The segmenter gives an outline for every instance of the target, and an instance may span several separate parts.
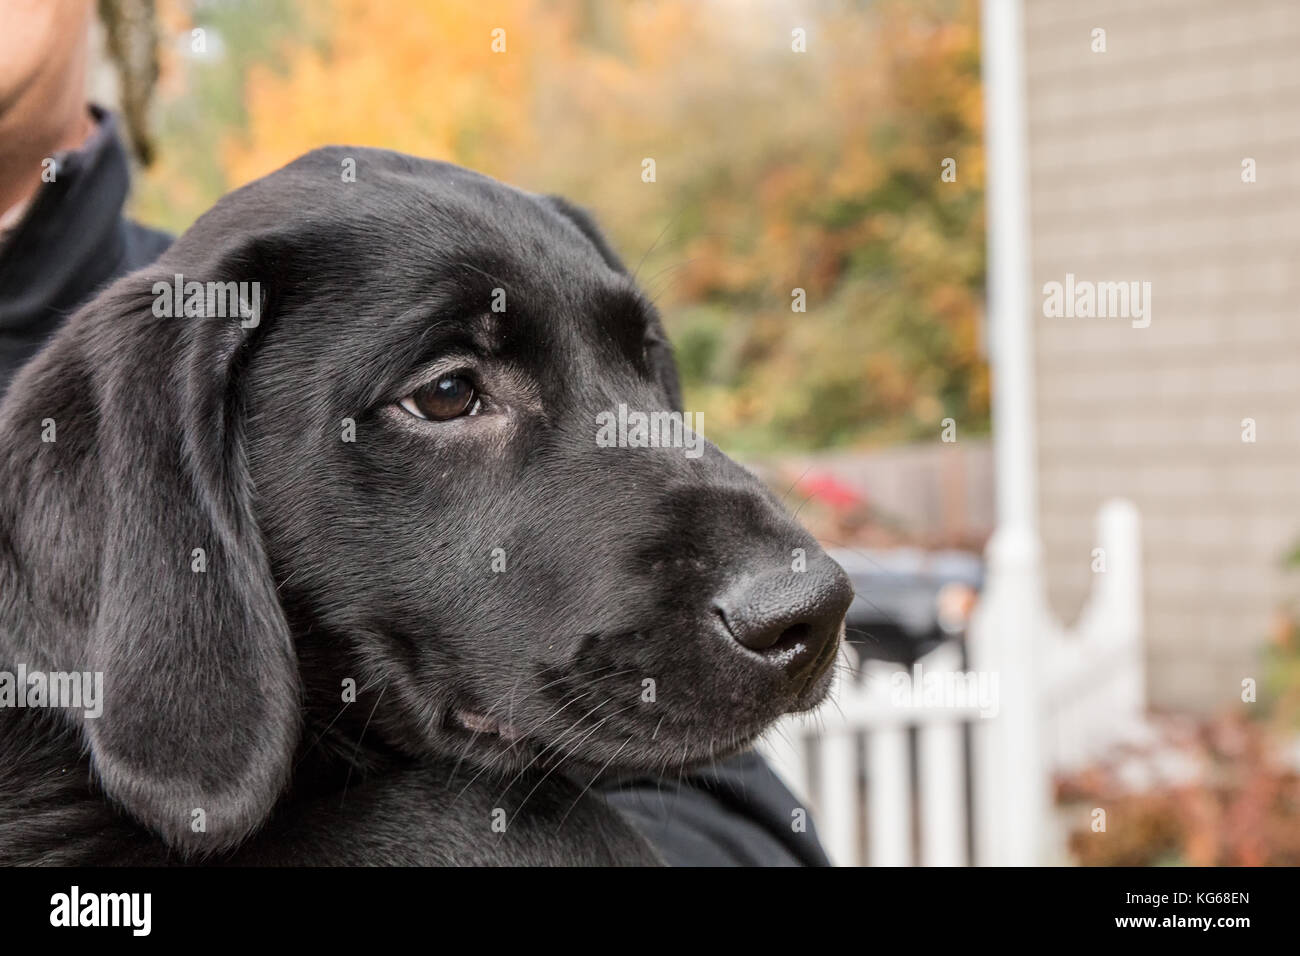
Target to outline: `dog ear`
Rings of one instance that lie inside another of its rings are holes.
[[[223,252],[165,256],[166,266],[127,276],[92,304],[86,353],[98,410],[97,460],[106,503],[97,615],[89,639],[89,666],[104,675],[103,714],[84,722],[93,766],[108,795],[185,857],[203,857],[236,846],[266,819],[287,781],[299,734],[301,689],[295,653],[252,508],[253,490],[245,460],[239,381],[241,362],[263,326],[269,293],[257,276],[268,265],[255,242],[231,240]],[[185,282],[247,282],[240,314],[226,317],[170,315],[192,296],[174,293],[177,272]]]
[[[629,275],[628,270],[598,226],[593,216],[586,210],[559,196],[549,195],[544,198],[553,208],[572,223],[592,244],[608,266],[620,274]],[[671,345],[665,340],[655,351],[652,357],[658,377],[669,397],[672,410],[681,411],[683,404],[681,393],[679,373]]]
[[[593,216],[586,210],[560,196],[548,195],[543,198],[552,208],[569,221],[591,242],[607,265],[616,272],[627,275],[628,271],[598,226]]]

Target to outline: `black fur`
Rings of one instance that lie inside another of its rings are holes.
[[[772,600],[847,606],[844,576],[759,482],[708,444],[698,459],[678,449],[598,448],[595,415],[603,410],[679,408],[676,372],[656,315],[587,215],[564,201],[527,194],[457,167],[369,149],[323,148],[219,201],[156,265],[121,279],[75,315],[13,383],[0,413],[0,670],[103,672],[106,703],[96,720],[65,709],[0,708],[0,863],[650,863],[654,853],[587,785],[599,773],[671,772],[738,750],[782,712],[813,707],[825,694],[833,648],[797,679],[727,637],[713,598],[755,575],[781,576]],[[260,281],[261,321],[154,315],[155,281]],[[418,421],[395,404],[442,368],[476,379],[483,413],[440,423]],[[495,717],[524,733],[519,742],[454,727],[457,708]],[[796,548],[806,549],[809,573],[787,575]],[[356,182],[342,182],[341,164],[355,159]],[[355,703],[341,702],[347,679],[359,688]],[[57,440],[41,441],[51,419]]]

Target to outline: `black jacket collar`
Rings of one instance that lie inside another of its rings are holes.
[[[39,349],[67,316],[113,278],[149,263],[165,249],[171,238],[127,221],[121,212],[129,189],[129,163],[112,114],[94,106],[90,107],[98,126],[83,147],[54,155],[54,181],[44,182],[0,250],[0,393],[20,366]]]

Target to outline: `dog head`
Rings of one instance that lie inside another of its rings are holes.
[[[656,312],[587,216],[561,200],[524,193],[455,166],[366,149],[323,149],[222,199],[153,268],[124,279],[73,323],[92,365],[108,514],[90,664],[105,673],[105,714],[87,728],[95,765],[110,792],[178,847],[205,849],[233,845],[264,817],[284,786],[299,738],[301,690],[368,715],[369,732],[412,755],[439,755],[512,773],[534,762],[566,760],[631,772],[706,761],[746,744],[782,713],[810,709],[825,696],[851,593],[846,577],[762,484],[702,437],[699,418],[682,413],[674,362]],[[240,294],[233,314],[217,315],[209,282]],[[196,839],[189,824],[192,808],[205,808],[206,835]],[[356,181],[339,176],[350,159]]]

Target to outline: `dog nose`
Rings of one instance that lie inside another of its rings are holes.
[[[850,580],[837,564],[828,571],[771,571],[748,577],[730,587],[715,599],[714,606],[730,634],[738,643],[784,669],[792,676],[800,676],[822,657],[827,646],[835,642],[853,595]]]

